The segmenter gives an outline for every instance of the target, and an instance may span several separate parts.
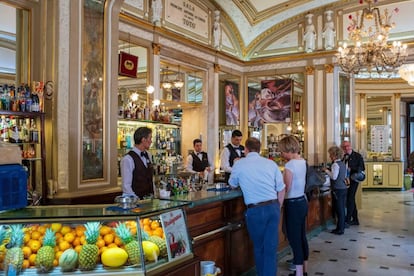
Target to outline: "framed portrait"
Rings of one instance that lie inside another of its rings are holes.
[[[251,126],[258,127],[260,128],[264,123],[285,123],[287,118],[291,118],[291,101],[293,90],[293,81],[290,79],[278,79],[276,80],[267,80],[261,81],[261,88],[259,92],[257,89],[249,89],[249,122]]]
[[[236,82],[225,81],[224,84],[224,94],[226,125],[230,126],[239,125],[240,112],[239,103],[239,86]]]

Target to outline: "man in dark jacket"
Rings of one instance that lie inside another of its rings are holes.
[[[349,173],[349,186],[347,194],[347,208],[346,223],[349,225],[359,225],[358,213],[355,200],[355,196],[358,188],[359,182],[364,181],[365,177],[365,169],[363,157],[357,152],[353,151],[350,141],[343,141],[341,146],[344,152],[344,156],[343,160],[345,163]]]

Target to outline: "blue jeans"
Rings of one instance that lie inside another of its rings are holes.
[[[280,218],[280,207],[278,203],[274,203],[268,205],[248,208],[245,213],[245,219],[249,236],[253,243],[254,253],[257,275],[260,276],[270,276],[277,275],[277,260],[278,238],[278,229]]]
[[[345,226],[345,208],[347,196],[347,189],[337,189],[333,191],[332,203],[332,207],[335,212],[337,219],[337,225],[335,230],[337,230],[341,232],[344,232]]]
[[[307,261],[309,257],[309,248],[307,239],[306,234],[306,219],[308,211],[308,203],[305,197],[304,197],[288,200],[290,199],[285,199],[284,204],[284,214],[286,229],[286,234],[294,256],[293,260],[293,264],[298,265],[303,265],[304,261]]]

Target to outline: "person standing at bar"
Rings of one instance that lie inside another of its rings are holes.
[[[243,194],[244,202],[247,207],[245,214],[246,223],[249,236],[253,243],[255,262],[258,276],[262,276],[277,275],[277,252],[279,240],[278,235],[278,230],[280,219],[280,212],[285,193],[285,186],[282,175],[276,163],[259,155],[261,143],[257,138],[251,137],[246,140],[246,158],[243,158],[234,165],[229,179],[229,183],[232,188],[240,187]]]
[[[235,130],[232,132],[231,139],[231,143],[225,146],[221,154],[220,159],[220,167],[225,173],[225,182],[228,183],[228,180],[232,171],[232,168],[235,162],[246,156],[245,155],[244,150],[244,146],[241,145],[242,137],[242,132],[239,130]]]
[[[203,174],[210,173],[212,170],[211,161],[208,156],[207,152],[202,151],[202,140],[200,139],[194,139],[193,142],[194,152],[188,155],[187,160],[186,170],[189,172],[195,173],[199,173],[202,178],[207,177]]]
[[[359,225],[358,213],[355,198],[358,188],[359,183],[365,179],[365,167],[363,157],[357,152],[353,150],[350,141],[343,141],[341,147],[344,152],[344,156],[343,160],[347,168],[349,175],[349,186],[347,194],[347,201],[346,208],[347,206],[346,223],[349,225]]]
[[[150,148],[152,141],[152,130],[147,127],[139,127],[134,133],[134,142],[135,144],[132,150],[127,153],[122,159],[120,163],[122,180],[122,184],[123,196],[130,196],[142,198],[154,195],[153,180],[153,168],[148,150]]]
[[[299,154],[301,149],[299,141],[293,135],[282,138],[279,142],[278,146],[283,158],[287,160],[283,174],[283,179],[286,186],[286,194],[284,202],[284,214],[287,238],[293,253],[293,262],[296,272],[289,274],[289,276],[300,275],[307,275],[307,266],[309,255],[309,248],[306,233],[306,219],[308,211],[308,202],[305,195],[306,173],[306,162]]]
[[[341,159],[343,158],[343,150],[337,146],[333,146],[328,149],[329,155],[331,159],[332,163],[330,170],[325,168],[325,172],[329,175],[331,181],[332,197],[332,208],[335,213],[337,221],[336,228],[330,232],[337,235],[344,235],[345,225],[345,208],[347,196],[347,187],[345,179],[346,179],[346,167],[344,163]]]

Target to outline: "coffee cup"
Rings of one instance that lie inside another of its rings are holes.
[[[201,261],[200,264],[201,276],[205,276],[209,274],[215,275],[216,271],[215,261]]]

